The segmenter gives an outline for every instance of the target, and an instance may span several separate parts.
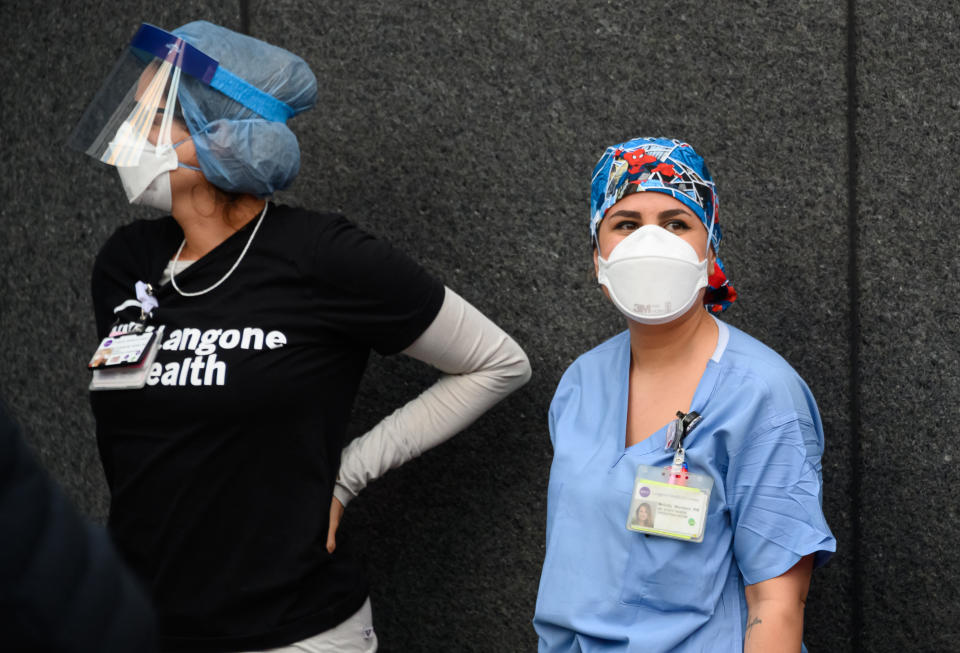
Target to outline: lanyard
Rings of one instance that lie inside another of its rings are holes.
[[[665,451],[674,451],[674,456],[670,471],[670,478],[669,483],[679,485],[685,485],[688,477],[688,468],[685,461],[685,450],[683,446],[684,440],[689,434],[702,420],[702,416],[695,410],[685,414],[681,411],[676,411],[677,419],[672,422],[668,429]]]

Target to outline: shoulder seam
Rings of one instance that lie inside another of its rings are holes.
[[[743,450],[750,446],[755,439],[765,434],[794,422],[814,427],[813,421],[794,411],[790,411],[776,415],[766,420],[756,429],[750,432],[748,436],[744,439],[742,446],[735,451],[728,454],[731,458],[739,456]]]

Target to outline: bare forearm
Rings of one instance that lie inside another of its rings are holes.
[[[804,609],[813,567],[813,554],[803,557],[787,571],[779,576],[744,587],[748,611],[747,623],[744,640],[744,653],[798,653],[802,648],[802,640]]]
[[[804,606],[802,602],[789,603],[776,601],[763,601],[749,607],[744,643],[744,653],[798,653],[801,649],[803,626],[803,612]]]

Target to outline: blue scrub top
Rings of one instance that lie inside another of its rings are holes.
[[[645,440],[625,449],[630,353],[629,331],[620,334],[579,357],[563,375],[550,407],[549,422],[554,454],[548,489],[547,546],[534,620],[541,652],[742,652],[747,610],[743,587],[781,575],[806,555],[815,553],[815,568],[827,562],[837,545],[822,512],[821,458],[825,442],[816,402],[803,380],[779,355],[752,337],[719,321],[718,345],[701,378],[690,407],[704,418],[685,440],[686,458],[691,473],[710,474],[714,482],[702,544],[647,535],[625,529],[637,465],[669,466],[673,454],[665,451],[666,425]]]

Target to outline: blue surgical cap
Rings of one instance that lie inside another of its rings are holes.
[[[596,239],[599,226],[609,209],[627,195],[636,192],[657,192],[667,194],[686,205],[698,218],[710,233],[715,254],[719,249],[723,232],[718,221],[719,201],[716,187],[704,160],[689,144],[676,139],[641,137],[608,147],[594,168],[591,186],[590,213],[590,230],[592,239]],[[718,313],[728,308],[737,297],[737,293],[727,280],[724,265],[717,254],[715,268],[708,278],[708,286],[704,296],[704,303],[711,312]]]
[[[300,154],[297,138],[285,123],[286,118],[313,107],[317,98],[316,80],[306,61],[284,49],[205,21],[195,21],[174,30],[174,34],[219,62],[221,67],[277,100],[283,115],[263,109],[264,116],[225,94],[187,75],[182,78],[178,96],[185,120],[194,142],[201,170],[212,184],[227,192],[248,193],[263,197],[288,187],[299,172]]]
[[[638,191],[654,191],[670,195],[684,204],[695,213],[707,229],[711,229],[714,248],[718,249],[723,234],[718,221],[718,196],[715,185],[703,159],[689,144],[676,139],[641,137],[608,147],[594,169],[591,187],[591,237],[596,238],[597,229],[607,210],[626,195]]]

